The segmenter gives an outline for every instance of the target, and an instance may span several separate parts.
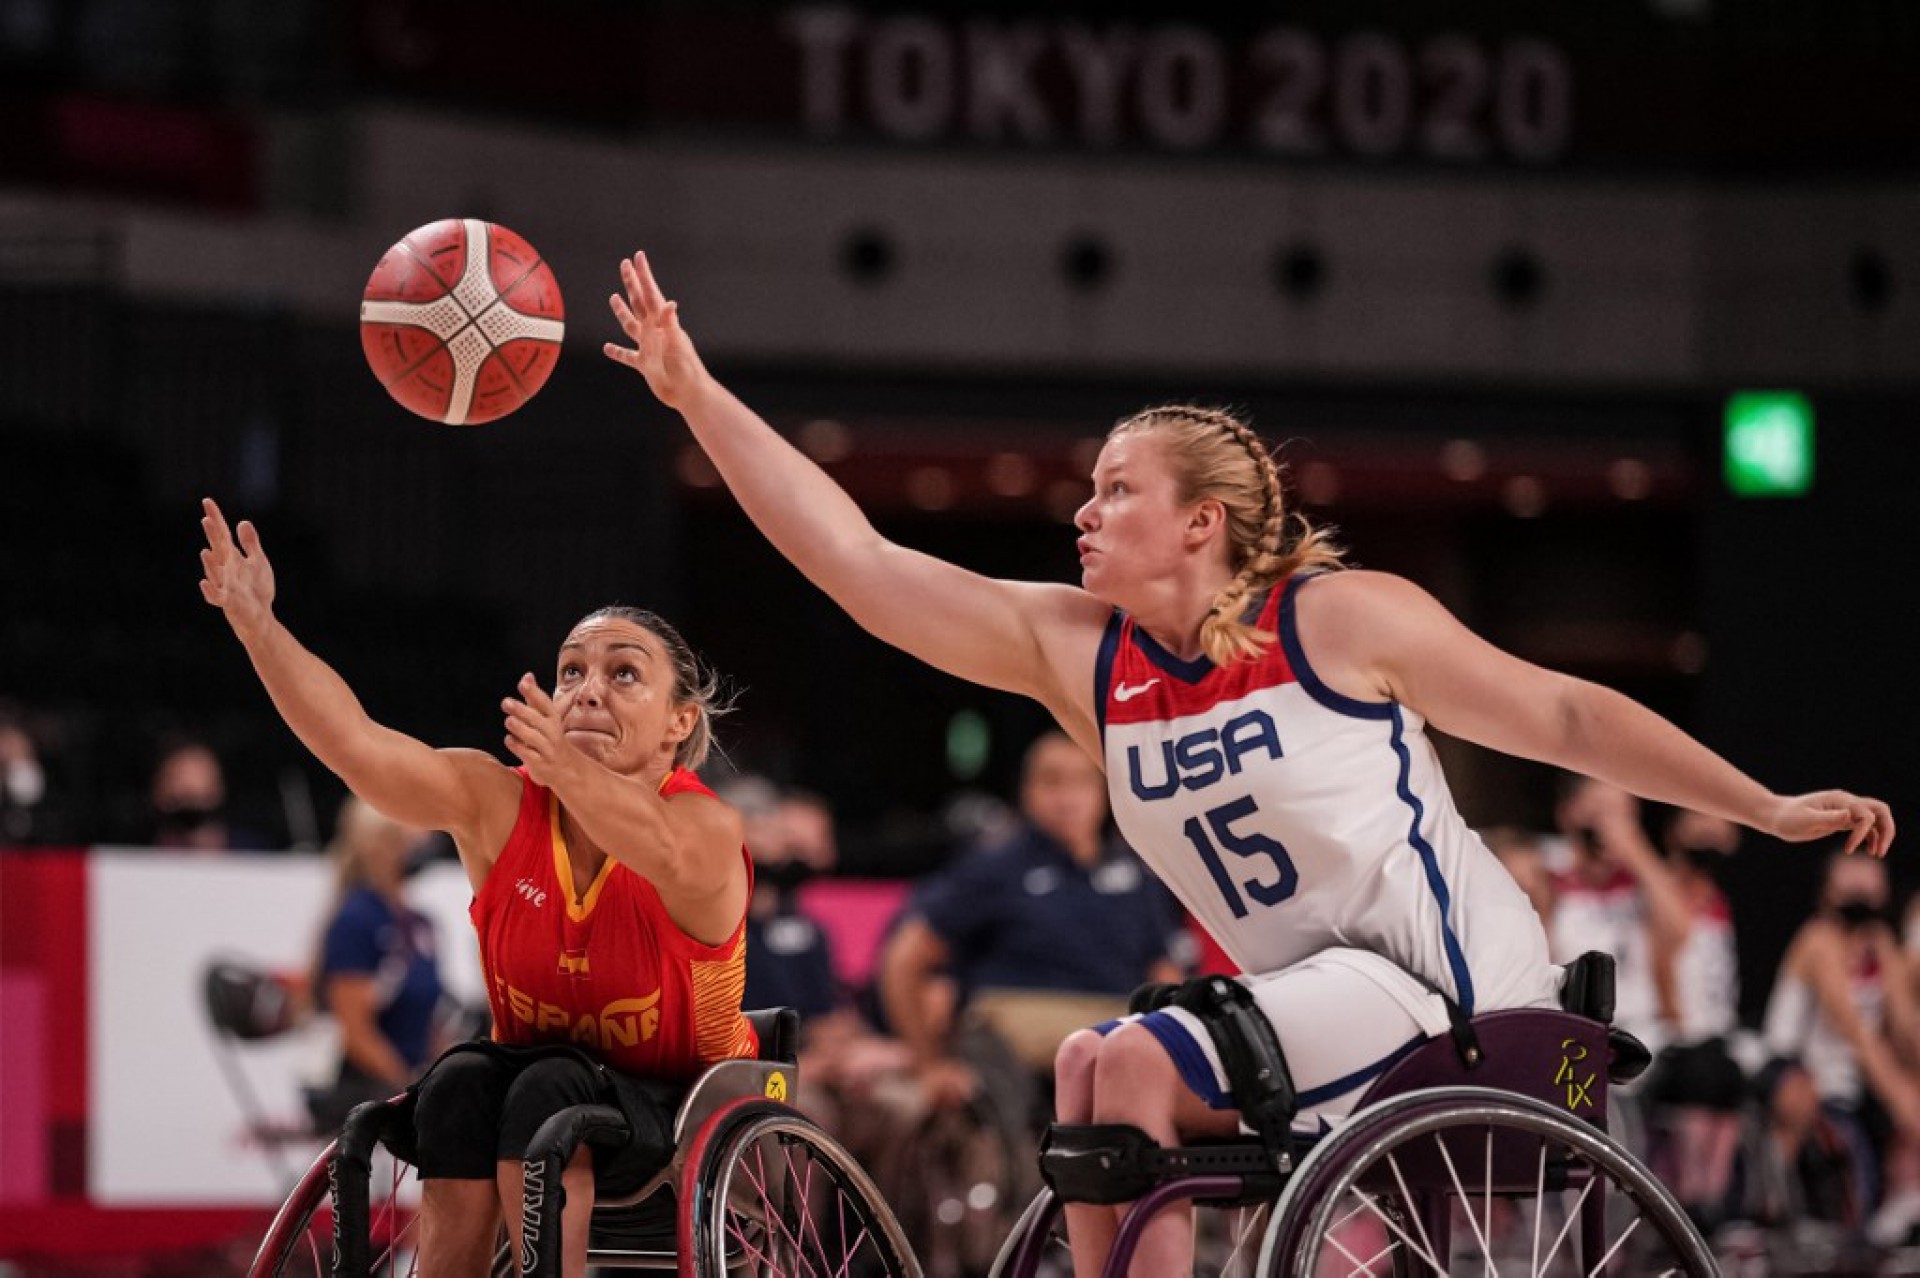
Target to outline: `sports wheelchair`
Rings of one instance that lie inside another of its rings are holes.
[[[675,1112],[672,1159],[639,1190],[620,1199],[595,1201],[587,1262],[593,1267],[669,1271],[696,1278],[738,1274],[777,1276],[819,1273],[921,1278],[911,1247],[868,1176],[836,1141],[785,1102],[795,1088],[798,1017],[790,1008],[746,1013],[760,1037],[761,1059],[726,1061],[711,1067],[690,1086]],[[251,1278],[328,1273],[339,1278],[410,1274],[416,1270],[418,1181],[408,1160],[410,1121],[399,1100],[363,1104],[351,1113],[338,1139],[317,1158],[280,1209],[249,1271]],[[544,1122],[528,1147],[520,1272],[550,1278],[560,1273],[561,1172],[582,1144],[613,1147],[631,1138],[625,1118],[612,1106],[590,1105],[566,1109]],[[492,1272],[511,1276],[516,1268],[503,1229]]]
[[[1668,1190],[1606,1132],[1609,1084],[1630,1081],[1647,1065],[1647,1050],[1623,1031],[1612,1030],[1612,964],[1607,955],[1588,955],[1574,966],[1563,1001],[1569,1010],[1526,1009],[1455,1018],[1454,1033],[1427,1039],[1370,1083],[1349,1119],[1313,1140],[1269,1127],[1266,1136],[1163,1149],[1133,1128],[1112,1125],[1051,1128],[1041,1159],[1046,1180],[994,1260],[992,1278],[1028,1278],[1065,1270],[1062,1201],[1133,1205],[1121,1221],[1105,1274],[1125,1275],[1148,1221],[1165,1208],[1191,1203],[1241,1211],[1249,1222],[1240,1245],[1260,1237],[1252,1273],[1265,1278],[1448,1274],[1718,1274],[1712,1252]],[[1227,1272],[1247,1272],[1238,1247]]]

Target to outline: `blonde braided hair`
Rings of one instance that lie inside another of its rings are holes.
[[[1302,569],[1331,569],[1341,567],[1341,552],[1329,530],[1315,527],[1300,514],[1286,510],[1282,469],[1261,439],[1244,421],[1228,411],[1176,403],[1146,409],[1117,423],[1107,438],[1135,432],[1163,437],[1164,454],[1175,475],[1180,502],[1217,499],[1225,509],[1234,576],[1215,596],[1200,632],[1202,649],[1216,666],[1261,655],[1277,637],[1241,619],[1250,598]]]

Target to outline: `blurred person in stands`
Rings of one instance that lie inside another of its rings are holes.
[[[742,813],[756,870],[748,916],[746,1006],[752,1008],[792,1007],[802,1015],[799,1104],[863,1158],[876,1151],[895,1128],[888,1106],[872,1105],[874,1086],[905,1073],[911,1059],[903,1045],[868,1028],[837,979],[832,948],[825,926],[802,906],[797,889],[804,883],[835,868],[838,856],[832,813],[823,798],[801,791],[782,791],[759,777],[743,777],[719,789]]]
[[[1738,1030],[1738,961],[1731,909],[1716,879],[1739,846],[1739,827],[1721,818],[1676,808],[1661,829],[1665,863],[1689,914],[1689,928],[1678,947],[1657,941],[1653,951],[1656,991],[1669,1042],[1659,1053],[1640,1092],[1670,1140],[1662,1164],[1679,1201],[1709,1232],[1727,1208],[1734,1161],[1740,1141],[1749,1081],[1728,1050],[1730,1037]]]
[[[203,502],[202,597],[223,612],[280,714],[301,741],[357,795],[401,824],[451,833],[475,895],[472,911],[491,1002],[495,1041],[460,1044],[438,1060],[409,1094],[423,1191],[420,1251],[423,1271],[487,1273],[502,1212],[517,1253],[521,1244],[522,1160],[527,1144],[548,1116],[579,1103],[607,1103],[622,1109],[634,1137],[618,1150],[582,1148],[563,1173],[563,1269],[572,1278],[585,1273],[586,1225],[596,1194],[636,1190],[672,1157],[671,1094],[713,1062],[757,1054],[756,1035],[741,1013],[745,920],[751,877],[739,815],[714,797],[693,771],[709,753],[712,718],[722,710],[719,685],[673,628],[654,614],[626,607],[603,608],[578,621],[560,645],[551,695],[529,672],[500,704],[513,769],[479,750],[435,749],[372,720],[339,675],[297,641],[273,613],[276,582],[258,533],[247,521],[233,530],[212,500]]]
[[[1777,1057],[1760,1069],[1752,1082],[1752,1092],[1760,1112],[1758,1120],[1746,1125],[1731,1194],[1732,1212],[1747,1221],[1773,1229],[1791,1228],[1809,1219],[1844,1228],[1857,1227],[1864,1219],[1864,1205],[1857,1200],[1858,1186],[1852,1173],[1853,1155],[1849,1142],[1823,1111],[1819,1093],[1806,1067],[1794,1059]]]
[[[622,289],[609,303],[628,342],[603,348],[682,417],[744,510],[773,545],[871,633],[947,673],[1037,700],[1106,773],[1120,829],[1250,976],[1241,988],[1277,1040],[1309,1125],[1342,1120],[1385,1059],[1452,1024],[1448,1000],[1466,1012],[1556,1006],[1562,981],[1529,903],[1460,819],[1424,726],[1606,780],[1651,798],[1721,814],[1795,842],[1846,831],[1848,849],[1884,855],[1896,831],[1885,803],[1837,790],[1777,796],[1647,709],[1612,691],[1528,664],[1481,641],[1414,584],[1388,574],[1346,570],[1330,538],[1289,510],[1277,462],[1249,425],[1232,413],[1184,403],[1148,409],[1114,424],[1093,466],[1091,495],[1076,514],[1081,585],[991,579],[885,540],[833,479],[709,375],[642,253],[620,264]],[[1165,1007],[1123,1025],[1071,1035],[1056,1062],[1060,1121],[1130,1124],[1158,1143],[1238,1132],[1242,1116],[1206,1026],[1183,1007]],[[1162,1212],[1143,1231],[1134,1271],[1158,1277],[1192,1268],[1191,1214]],[[1101,1272],[1120,1221],[1114,1207],[1074,1203],[1065,1209],[1077,1273]]]
[[[1555,900],[1552,875],[1540,835],[1516,826],[1497,826],[1479,832],[1482,840],[1522,890],[1542,923],[1550,932]]]
[[[1914,1073],[1917,1022],[1912,976],[1890,920],[1888,878],[1883,862],[1835,854],[1829,859],[1814,913],[1795,933],[1782,960],[1766,1009],[1762,1035],[1769,1053],[1804,1065],[1826,1114],[1845,1135],[1850,1145],[1859,1200],[1870,1210],[1879,1203],[1882,1159],[1895,1143],[1920,1141],[1920,1078]]]
[[[880,987],[888,1022],[912,1050],[927,1097],[935,1103],[957,1103],[976,1086],[973,1070],[956,1053],[957,1017],[993,1033],[1030,1069],[1047,1075],[1061,1042],[1076,1029],[1125,1015],[1128,995],[1145,981],[1177,981],[1183,973],[1169,955],[1183,922],[1176,904],[1124,845],[1108,837],[1106,788],[1098,766],[1065,734],[1051,730],[1035,740],[1023,758],[1019,795],[1020,825],[1009,841],[970,851],[920,884],[881,956]]]
[[[1617,786],[1585,776],[1563,775],[1554,818],[1564,841],[1552,883],[1553,909],[1548,930],[1550,955],[1555,962],[1565,963],[1592,949],[1610,953],[1616,964],[1615,1024],[1635,1035],[1655,1054],[1665,1045],[1670,1032],[1661,1012],[1654,960],[1655,949],[1680,950],[1692,927],[1692,914],[1678,881],[1645,832],[1638,798]]]
[[[223,765],[210,747],[196,740],[173,740],[163,745],[149,784],[149,846],[196,851],[226,851],[232,847],[227,816],[227,791]]]
[[[40,748],[25,719],[4,706],[0,706],[0,847],[56,843],[73,836],[49,786],[49,780]]]
[[[341,1058],[334,1082],[311,1097],[311,1109],[321,1130],[336,1130],[350,1109],[364,1101],[387,1098],[404,1090],[447,1043],[436,1041],[436,1015],[443,992],[433,925],[426,915],[410,906],[403,892],[410,856],[425,832],[389,819],[363,800],[349,794],[341,806],[329,855],[337,878],[337,900],[324,931],[313,983],[317,1008],[332,1015],[340,1034]]]

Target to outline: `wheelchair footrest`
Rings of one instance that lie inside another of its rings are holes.
[[[1039,1155],[1043,1178],[1062,1201],[1109,1205],[1135,1200],[1159,1183],[1191,1176],[1234,1176],[1243,1179],[1243,1193],[1232,1202],[1271,1200],[1285,1183],[1262,1144],[1247,1141],[1191,1146],[1162,1147],[1138,1128],[1125,1124],[1055,1124],[1049,1126]]]

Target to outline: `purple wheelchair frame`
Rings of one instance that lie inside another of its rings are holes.
[[[1358,1121],[1369,1106],[1391,1097],[1436,1087],[1471,1086],[1515,1093],[1540,1101],[1606,1130],[1609,1072],[1613,1056],[1607,1024],[1568,1012],[1548,1009],[1518,1009],[1481,1014],[1471,1021],[1481,1049],[1480,1063],[1467,1068],[1453,1039],[1445,1034],[1427,1040],[1373,1081],[1356,1104],[1349,1122]],[[1105,1278],[1124,1278],[1146,1225],[1157,1213],[1172,1204],[1196,1200],[1233,1200],[1247,1194],[1252,1178],[1244,1175],[1185,1175],[1162,1181],[1137,1199],[1121,1222],[1104,1273]],[[1451,1182],[1439,1154],[1413,1150],[1400,1163],[1429,1236],[1442,1255],[1448,1244]],[[1017,1226],[1012,1254],[999,1278],[1035,1278],[1062,1201],[1048,1192],[1035,1201]],[[1531,1195],[1535,1186],[1537,1144],[1495,1134],[1491,1171],[1495,1192]],[[1592,1255],[1604,1229],[1604,1183],[1600,1181],[1581,1206],[1581,1233],[1586,1255]],[[1570,1168],[1567,1184],[1580,1185],[1584,1169]]]

